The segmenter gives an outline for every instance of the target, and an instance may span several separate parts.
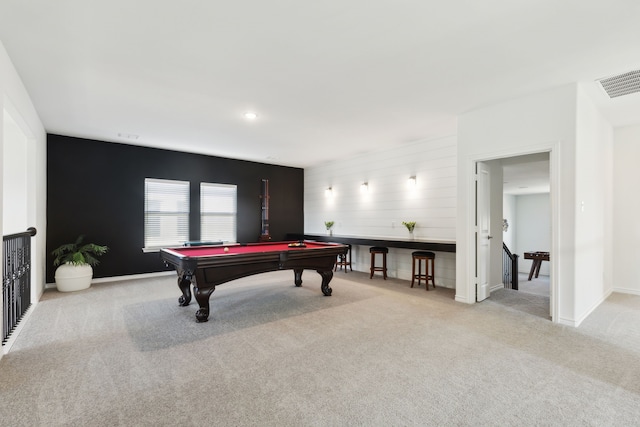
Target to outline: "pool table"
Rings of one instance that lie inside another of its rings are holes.
[[[316,270],[322,278],[321,290],[324,295],[330,296],[332,292],[329,283],[333,276],[333,268],[337,256],[346,254],[347,246],[342,244],[305,241],[289,241],[287,242],[271,242],[206,246],[162,248],[159,255],[166,265],[175,267],[178,275],[178,285],[183,294],[178,301],[181,306],[188,306],[191,300],[190,288],[192,283],[195,298],[199,305],[196,315],[197,322],[206,322],[210,314],[209,300],[217,285],[251,275],[273,271],[290,269],[294,271],[294,282],[297,287],[302,286],[302,273],[304,269]]]

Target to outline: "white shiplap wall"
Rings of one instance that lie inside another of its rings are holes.
[[[324,221],[335,221],[333,234],[341,235],[372,237],[408,238],[408,232],[401,221],[416,221],[415,239],[456,241],[456,190],[457,168],[456,136],[403,144],[395,147],[337,160],[318,166],[305,169],[304,208],[305,232],[310,234],[325,233]],[[411,274],[411,250],[390,248],[388,267],[390,276],[410,280]],[[455,254],[438,252],[436,256],[436,283],[443,286],[455,288]],[[368,271],[370,264],[368,247],[354,248],[354,270]],[[407,183],[410,176],[416,176],[416,185],[412,190]],[[368,192],[362,193],[360,187],[363,182],[368,182]],[[332,187],[332,196],[326,197],[325,189]]]

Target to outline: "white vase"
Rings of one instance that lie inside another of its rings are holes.
[[[409,233],[409,240],[414,240],[414,233],[415,232],[411,231]]]
[[[83,265],[63,264],[56,269],[55,275],[56,287],[61,292],[72,292],[86,289],[90,287],[93,273],[92,267],[87,264]]]

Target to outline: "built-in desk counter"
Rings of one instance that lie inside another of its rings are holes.
[[[309,240],[314,240],[324,242],[332,242],[355,245],[372,246],[381,246],[420,250],[435,251],[456,253],[456,245],[455,241],[436,240],[426,240],[416,239],[412,240],[406,239],[406,240],[389,237],[365,237],[338,235],[314,234],[306,234],[302,235],[296,234],[289,234],[287,237],[288,240],[298,240],[302,239]]]

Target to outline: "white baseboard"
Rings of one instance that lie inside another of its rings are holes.
[[[491,287],[490,288],[490,293],[500,289],[504,289],[504,287],[505,287],[503,283],[500,283],[495,285]]]
[[[470,304],[474,303],[476,301],[470,302],[469,302],[467,298],[463,296],[455,294],[455,301],[458,302]]]
[[[640,290],[636,289],[614,287],[613,290],[613,292],[628,294],[636,295],[640,296]]]
[[[100,278],[92,279],[92,284],[101,283],[113,282],[118,281],[139,279],[159,277],[171,275],[176,275],[176,271],[162,271],[164,272],[144,273],[131,275],[115,276]],[[56,287],[55,283],[46,283],[44,287],[48,289]]]
[[[610,289],[610,290],[603,295],[603,297],[594,304],[580,316],[578,318],[575,325],[577,327],[599,306],[612,294],[613,290]]]
[[[137,274],[133,275],[117,276],[108,277],[95,279],[92,280],[92,283],[101,283],[118,281],[127,280],[138,279],[159,277],[171,275],[176,275],[176,272],[172,270],[168,271],[149,273]]]
[[[557,322],[559,324],[573,327],[577,327],[578,325],[573,319],[559,318]]]

